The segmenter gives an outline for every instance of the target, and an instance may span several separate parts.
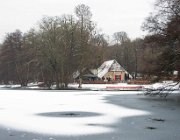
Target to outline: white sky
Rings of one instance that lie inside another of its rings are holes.
[[[100,29],[103,31],[101,32],[111,36],[114,32],[123,31],[127,32],[130,38],[133,39],[137,37],[141,37],[145,34],[140,28],[144,20],[149,14],[153,9],[153,4],[156,0],[0,0],[0,41],[1,43],[6,33],[16,31],[14,30],[19,29],[23,32],[26,32],[31,28],[37,25],[37,22],[40,21],[43,16],[60,16],[64,14],[73,14],[75,6],[82,3],[88,5],[91,9],[93,16],[93,21],[95,21]]]

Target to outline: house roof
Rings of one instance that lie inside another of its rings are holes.
[[[102,78],[107,72],[112,71],[125,71],[125,73],[130,74],[115,60],[108,60],[110,61],[106,61],[97,69],[98,73],[97,71],[98,74],[96,75],[100,78]]]
[[[92,71],[86,68],[85,68],[81,71],[83,71],[82,74],[83,77],[92,77],[96,78],[97,76],[91,72]],[[75,79],[79,77],[80,73],[81,72],[77,71],[73,73],[73,78]]]
[[[95,75],[93,74],[86,74],[84,75],[82,76],[84,77],[95,78],[99,78]]]

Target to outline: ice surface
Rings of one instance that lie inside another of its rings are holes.
[[[51,91],[15,90],[0,90],[0,108],[2,108],[0,111],[0,125],[9,128],[18,130],[44,134],[59,135],[69,136],[70,135],[85,135],[105,133],[109,133],[115,130],[111,127],[109,127],[124,117],[142,115],[146,115],[149,113],[144,111],[126,108],[108,103],[104,100],[106,96],[118,93],[102,91],[95,92],[97,91],[63,91],[59,92]],[[96,113],[101,115],[81,117],[75,116],[77,117],[57,117],[41,116],[36,114],[45,113],[49,112],[89,112]]]

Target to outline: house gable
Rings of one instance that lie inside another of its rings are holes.
[[[99,78],[106,77],[104,78],[109,78],[113,80],[124,80],[126,79],[126,75],[128,75],[129,78],[133,78],[132,77],[119,63],[115,60],[108,60],[110,61],[106,61],[97,69],[98,73],[97,75]]]
[[[125,71],[125,69],[115,60],[108,60],[110,61],[106,61],[98,68],[97,72],[98,71],[97,77],[98,76],[100,78],[101,78],[106,75],[109,71],[115,71],[113,72],[118,71]]]

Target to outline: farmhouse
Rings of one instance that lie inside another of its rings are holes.
[[[84,70],[83,68],[82,76],[83,80],[88,81],[96,81],[100,80],[107,81],[125,81],[129,79],[132,79],[132,77],[119,63],[115,60],[108,60],[110,61],[105,61],[100,67],[96,69],[92,69],[90,70],[85,68]],[[77,71],[73,73],[73,79],[79,79],[79,75],[80,75],[79,71]]]
[[[107,80],[105,79],[109,80],[120,81],[124,81],[130,79],[132,79],[132,77],[119,63],[115,60],[108,60],[110,61],[105,61],[97,70],[97,76],[102,79]]]

